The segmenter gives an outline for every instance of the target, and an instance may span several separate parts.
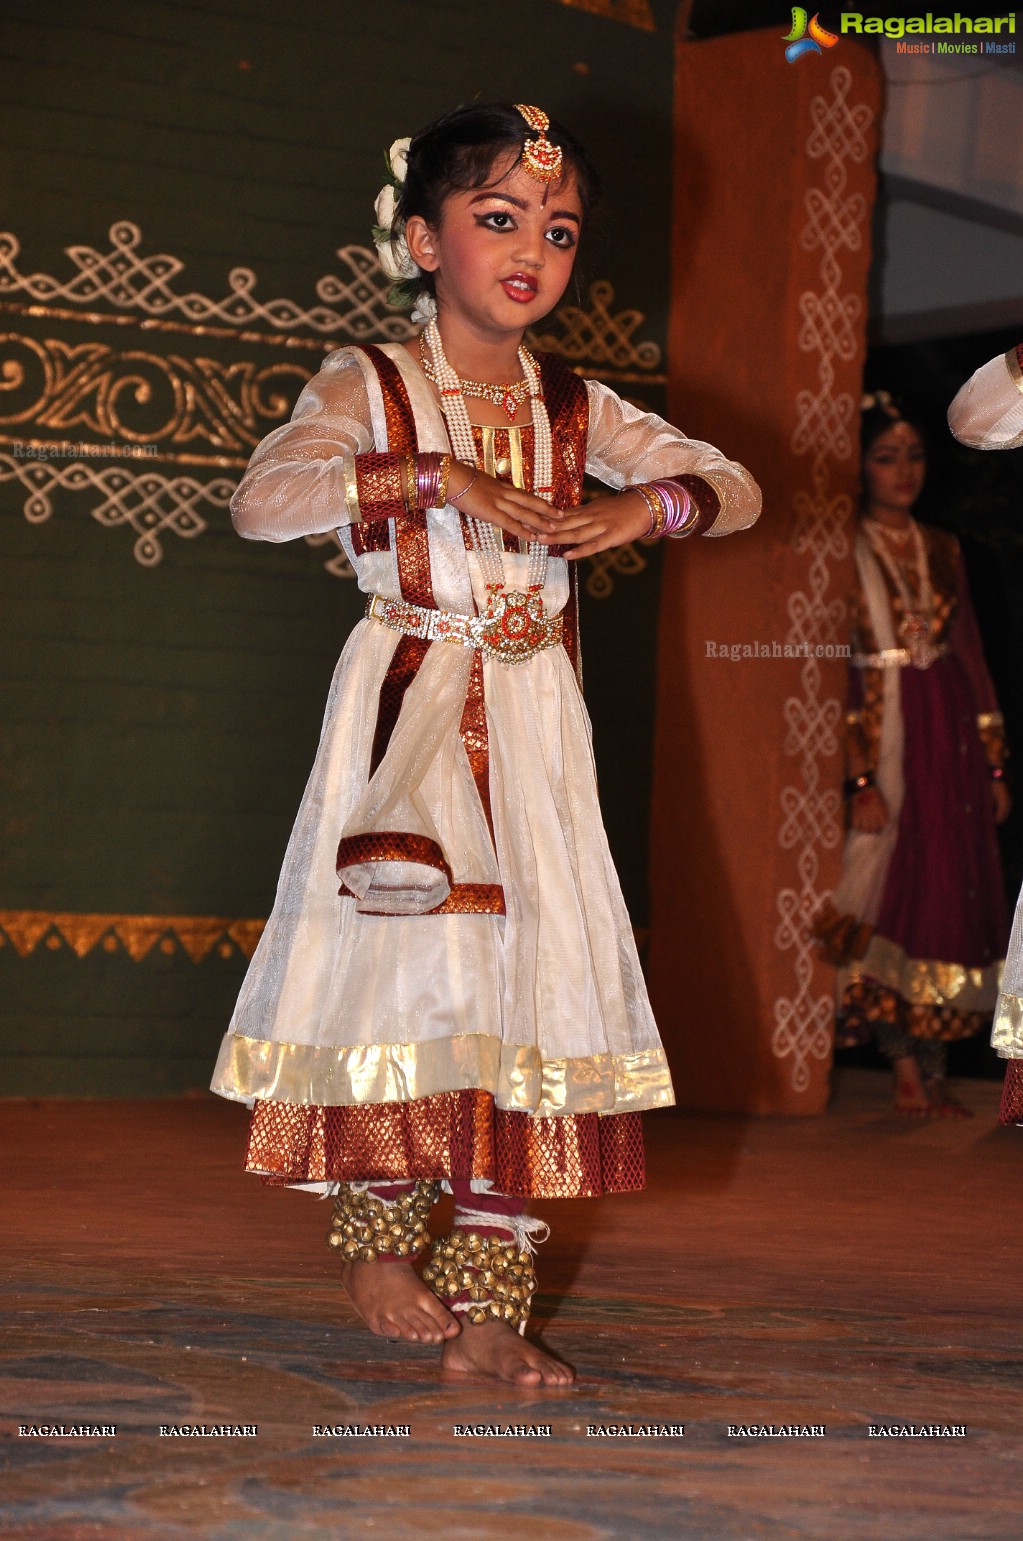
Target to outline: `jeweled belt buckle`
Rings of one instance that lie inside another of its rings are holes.
[[[545,612],[542,596],[539,592],[504,591],[491,597],[486,614],[480,621],[478,631],[479,647],[485,655],[505,663],[525,662],[553,643],[555,629]]]

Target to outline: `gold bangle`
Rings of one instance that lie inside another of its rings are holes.
[[[407,511],[411,513],[417,509],[418,505],[417,470],[415,454],[409,453],[404,456],[404,476],[405,482],[403,499]]]
[[[448,487],[453,461],[453,457],[449,454],[444,454],[441,458],[440,477],[435,507],[442,508],[447,507],[448,499]]]
[[[647,484],[636,484],[626,490],[640,493],[650,510],[652,523],[641,539],[655,539],[660,536],[667,516],[667,511],[659,495]]]

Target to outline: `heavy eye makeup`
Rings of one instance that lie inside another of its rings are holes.
[[[492,230],[498,233],[509,233],[517,228],[513,215],[506,209],[501,208],[488,211],[475,215],[476,226]],[[573,249],[577,242],[577,233],[571,226],[564,224],[554,224],[545,233],[545,239],[558,248],[565,250]]]
[[[870,456],[871,463],[882,465],[893,465],[898,463],[900,456],[898,451],[886,450]],[[905,458],[911,463],[920,463],[926,459],[923,449],[915,448],[909,450]]]

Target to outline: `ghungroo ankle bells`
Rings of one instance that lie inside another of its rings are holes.
[[[344,1259],[350,1261],[374,1262],[382,1255],[404,1258],[416,1257],[431,1241],[426,1224],[439,1192],[438,1182],[417,1181],[411,1191],[387,1202],[348,1183],[341,1183],[334,1200],[334,1213],[327,1239],[328,1246],[338,1250]]]
[[[474,1231],[452,1230],[448,1235],[434,1241],[430,1259],[423,1271],[423,1280],[451,1309],[466,1314],[471,1325],[480,1325],[489,1320],[501,1320],[520,1331],[524,1329],[537,1283],[530,1252],[515,1241],[496,1236],[482,1236]]]

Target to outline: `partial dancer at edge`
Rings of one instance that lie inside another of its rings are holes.
[[[577,559],[645,536],[725,535],[755,522],[760,493],[745,469],[549,356],[530,354],[522,336],[561,301],[598,180],[578,141],[536,107],[502,104],[462,108],[390,149],[394,180],[377,198],[377,249],[394,291],[427,325],[406,344],[343,347],[328,356],[284,425],[259,444],[231,505],[241,535],[278,541],[337,529],[369,604],[338,662],[317,757],[284,862],[275,907],[254,957],[218,1061],[213,1090],[254,1105],[245,1165],[268,1181],[334,1195],[333,1243],[353,1306],[374,1333],[441,1346],[444,1367],[533,1386],[567,1385],[573,1371],[522,1337],[534,1288],[533,1242],[542,1223],[525,1217],[526,1200],[639,1190],[645,1180],[640,1112],[675,1100],[601,820],[586,712],[578,685]],[[435,1242],[421,1277],[412,1264],[428,1248],[427,1221],[441,1184],[455,1195],[454,1230]],[[584,470],[615,490],[582,507]]]
[[[995,1005],[1008,925],[995,827],[1008,813],[1002,718],[987,669],[958,542],[950,532],[917,523],[912,513],[925,481],[926,451],[921,427],[887,392],[878,391],[862,401],[863,508],[854,548],[857,580],[851,599],[852,652],[846,719],[848,829],[840,883],[813,927],[823,957],[838,967],[836,1041],[846,1047],[873,1037],[894,1068],[896,1112],[913,1117],[963,1117],[969,1112],[946,1091],[947,1043],[984,1030]]]
[[[1023,343],[985,363],[960,389],[949,408],[948,419],[953,435],[963,443],[979,450],[1023,448]],[[1023,892],[1016,907],[992,1033],[992,1046],[1008,1061],[999,1116],[1001,1123],[1023,1123]]]

